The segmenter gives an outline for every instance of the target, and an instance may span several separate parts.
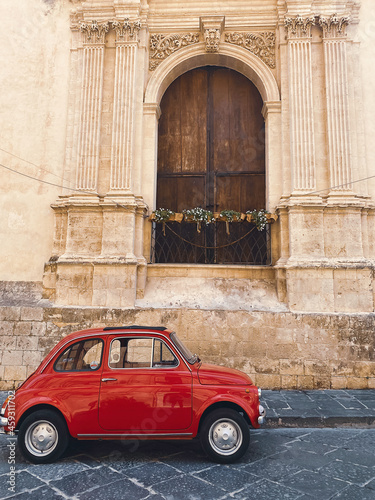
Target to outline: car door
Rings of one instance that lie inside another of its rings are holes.
[[[179,431],[189,427],[192,420],[192,374],[187,366],[163,339],[145,335],[141,337],[129,336],[114,336],[109,339],[108,358],[105,363],[102,374],[99,405],[99,425],[105,430],[128,431],[136,433],[154,433],[160,431]]]
[[[52,366],[47,370],[43,379],[43,385],[40,389],[39,398],[51,398],[70,417],[72,429],[77,433],[97,432],[97,415],[104,346],[103,338],[83,338],[68,344],[58,356]]]

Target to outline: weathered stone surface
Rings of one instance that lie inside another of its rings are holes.
[[[206,362],[221,364],[242,370],[251,375],[255,383],[265,388],[320,389],[371,388],[374,383],[375,361],[372,354],[373,318],[354,315],[325,315],[323,321],[318,314],[307,314],[281,313],[279,326],[277,313],[238,311],[238,321],[236,325],[236,311],[208,311],[183,309],[139,309],[72,308],[44,307],[43,312],[43,321],[0,322],[0,330],[7,334],[0,337],[0,354],[3,366],[23,368],[16,377],[8,371],[4,373],[3,387],[10,388],[22,373],[29,373],[61,338],[71,332],[85,328],[136,324],[163,325],[177,332],[181,339]]]

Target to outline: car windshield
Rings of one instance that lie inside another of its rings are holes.
[[[171,333],[170,337],[174,344],[189,363],[192,364],[196,363],[199,359],[197,355],[196,354],[192,354],[191,352],[182,342],[177,336],[175,332],[174,332],[172,333]]]

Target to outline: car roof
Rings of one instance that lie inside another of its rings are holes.
[[[77,337],[81,337],[87,335],[91,336],[97,334],[103,335],[104,334],[123,333],[142,334],[150,332],[159,333],[163,332],[168,335],[172,332],[166,329],[168,328],[161,326],[149,326],[131,325],[129,326],[118,326],[114,327],[110,326],[102,328],[98,328],[82,330],[73,332],[65,336],[62,340],[69,341]]]

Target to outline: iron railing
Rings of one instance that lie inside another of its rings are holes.
[[[258,231],[254,223],[245,221],[228,223],[220,222],[203,225],[198,228],[196,223],[171,221],[159,223],[152,221],[151,263],[180,263],[203,264],[236,264],[259,265],[271,265],[271,248],[270,227],[268,223],[263,231]]]

